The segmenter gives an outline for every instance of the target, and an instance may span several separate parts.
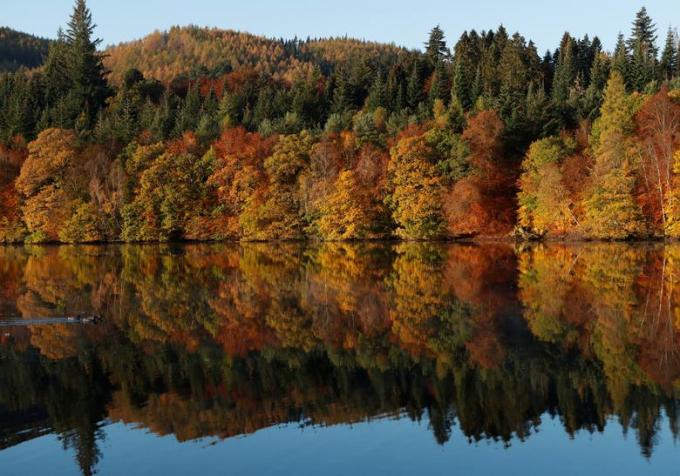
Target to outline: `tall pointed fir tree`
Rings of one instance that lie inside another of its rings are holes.
[[[432,67],[435,67],[437,63],[444,60],[448,55],[448,51],[443,30],[437,25],[431,30],[428,41],[425,45],[426,47],[426,54]]]
[[[630,59],[628,49],[622,33],[619,33],[613,55],[611,61],[611,70],[619,73],[627,86],[630,86]]]
[[[103,55],[97,51],[97,46],[101,43],[101,39],[93,39],[92,34],[96,26],[93,22],[91,13],[86,4],[85,0],[77,0],[66,31],[67,68],[71,84],[69,94],[69,111],[74,120],[86,128],[92,127],[96,120],[98,113],[105,105],[107,98],[112,94],[106,79],[107,73],[103,64]]]
[[[678,66],[678,39],[677,34],[673,29],[669,28],[666,38],[665,46],[662,53],[659,68],[659,77],[662,81],[672,79],[677,74]]]
[[[569,97],[569,91],[576,76],[577,69],[576,66],[576,41],[567,33],[565,33],[561,42],[559,53],[555,70],[552,93],[553,98],[556,103],[565,103]]]
[[[655,44],[656,40],[656,28],[652,20],[647,13],[646,8],[644,6],[637,14],[633,26],[631,36],[628,41],[628,45],[631,55],[630,81],[633,89],[641,92],[649,82],[654,80],[657,74],[655,74],[658,50]]]

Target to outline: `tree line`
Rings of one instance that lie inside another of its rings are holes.
[[[313,239],[332,240],[389,238],[420,239],[515,236],[522,239],[561,237],[616,239],[680,236],[680,178],[680,74],[678,36],[670,29],[659,49],[656,26],[643,7],[638,13],[628,38],[620,34],[614,52],[605,52],[598,37],[575,38],[566,32],[557,48],[540,56],[534,43],[501,27],[494,31],[466,31],[450,49],[440,27],[433,28],[422,52],[344,38],[273,40],[239,33],[194,27],[178,28],[100,52],[91,14],[83,0],[78,0],[66,30],[51,44],[46,61],[39,69],[0,75],[0,242],[50,242]]]

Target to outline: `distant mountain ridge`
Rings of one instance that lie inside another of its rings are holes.
[[[216,75],[241,69],[252,69],[259,73],[270,75],[276,80],[291,80],[317,68],[326,73],[341,64],[346,64],[359,57],[374,64],[392,64],[402,57],[417,53],[395,45],[345,38],[293,40],[275,39],[232,30],[188,26],[174,27],[167,31],[156,31],[141,39],[119,44],[106,49],[105,65],[111,72],[110,80],[118,84],[127,70],[134,68],[139,70],[146,76],[167,82],[181,75],[197,76]]]
[[[47,56],[51,40],[25,33],[6,27],[0,27],[0,72],[15,71],[23,67],[30,69],[41,66]]]

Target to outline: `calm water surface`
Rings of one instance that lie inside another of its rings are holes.
[[[680,469],[680,262],[680,245],[453,245],[403,244],[69,246],[65,247],[0,247],[0,475],[88,474],[230,474],[234,475],[403,474],[677,474]],[[97,323],[59,322],[35,324],[35,319],[80,314],[103,316]]]

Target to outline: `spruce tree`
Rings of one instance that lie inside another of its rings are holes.
[[[443,101],[447,100],[449,95],[448,76],[447,71],[442,62],[438,62],[436,66],[433,74],[431,78],[431,82],[429,96],[430,103],[434,104],[437,99]]]
[[[420,76],[420,70],[418,62],[416,60],[413,64],[411,72],[408,80],[407,89],[407,94],[408,104],[412,111],[416,111],[419,104],[423,101],[424,97],[423,85]]]
[[[628,49],[622,33],[619,33],[615,49],[612,58],[611,67],[612,71],[618,72],[623,79],[626,85],[630,84],[629,80],[630,72],[630,59]]]
[[[70,82],[68,66],[68,57],[66,39],[63,31],[59,29],[56,40],[50,44],[49,52],[43,69],[45,77],[43,95],[46,106],[49,111],[46,126],[53,125],[60,125],[55,117],[58,104],[65,99],[70,87]]]
[[[101,40],[92,38],[93,31],[96,26],[93,22],[91,13],[86,4],[85,0],[76,0],[65,37],[66,41],[66,64],[70,81],[69,102],[71,113],[77,116],[84,115],[83,119],[87,128],[93,126],[99,111],[104,108],[106,100],[111,94],[106,78],[107,73],[103,64],[103,56],[96,50]]]
[[[438,25],[431,30],[428,42],[424,44],[426,47],[426,54],[432,67],[436,66],[436,64],[443,60],[448,56],[448,52],[444,33]]]
[[[569,91],[576,76],[577,69],[576,60],[576,41],[567,33],[565,33],[562,40],[557,61],[553,83],[552,95],[555,102],[560,103],[566,102],[569,96]]]
[[[636,90],[642,91],[649,82],[655,79],[656,75],[655,73],[658,49],[655,44],[656,38],[656,28],[652,20],[648,15],[644,6],[637,14],[634,22],[631,36],[628,41],[628,46],[631,53],[631,65],[629,78],[631,87]]]
[[[638,12],[634,21],[632,29],[631,36],[628,40],[628,46],[631,51],[635,49],[637,45],[644,45],[646,54],[655,57],[658,51],[655,44],[657,38],[656,33],[656,27],[653,21],[647,12],[646,8],[642,7]]]
[[[676,32],[669,28],[667,34],[665,46],[661,56],[659,67],[659,76],[661,80],[669,80],[673,78],[676,73],[678,66],[678,48],[677,50],[678,41]]]
[[[456,98],[464,109],[469,110],[473,104],[474,100],[470,91],[471,87],[470,82],[465,73],[465,70],[461,60],[457,57],[454,64],[453,73],[452,96]]]
[[[388,100],[385,83],[383,80],[382,73],[378,71],[375,79],[370,89],[366,102],[367,110],[373,111],[379,107],[387,107]]]

